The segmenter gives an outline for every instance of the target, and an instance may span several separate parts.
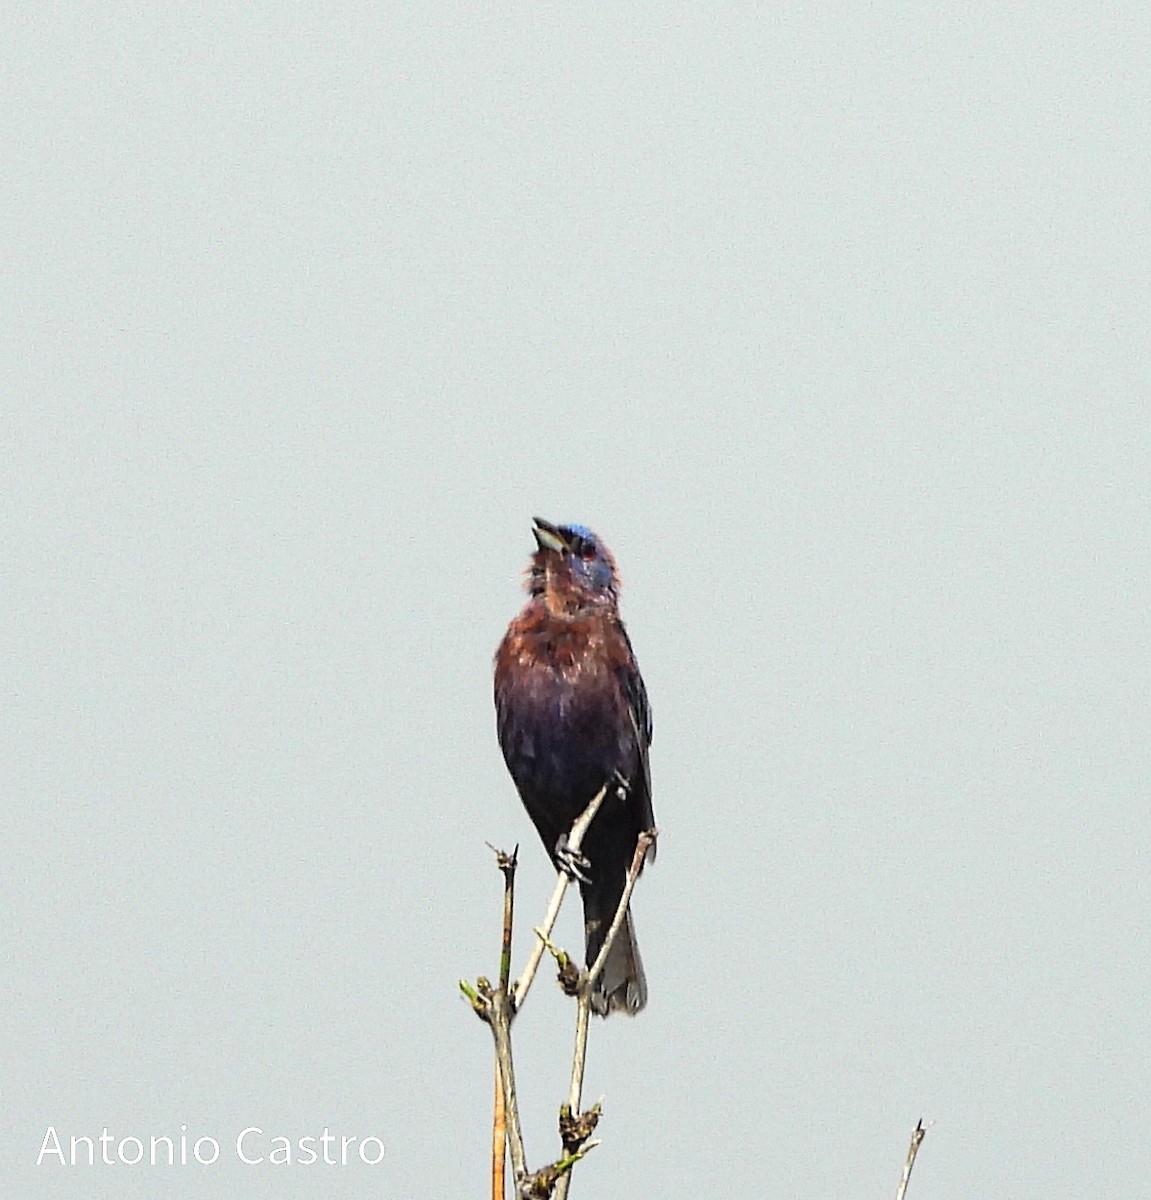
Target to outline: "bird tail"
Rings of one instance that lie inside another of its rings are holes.
[[[618,1011],[634,1016],[645,1006],[647,999],[647,985],[629,906],[624,920],[613,942],[603,970],[591,998],[591,1008],[599,1015],[606,1017]],[[585,961],[589,968],[593,965],[605,941],[618,904],[618,896],[608,909],[602,902],[608,898],[589,889],[583,893],[586,945]]]

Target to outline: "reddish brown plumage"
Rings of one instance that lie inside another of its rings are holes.
[[[617,779],[583,842],[592,882],[582,885],[588,964],[595,958],[619,901],[639,832],[653,826],[648,760],[651,725],[646,693],[628,636],[617,611],[618,577],[612,556],[594,535],[578,526],[556,527],[537,520],[535,533],[540,546],[528,570],[527,585],[531,598],[510,627],[495,656],[495,690],[498,736],[505,760],[525,806],[554,862],[558,844],[601,786]],[[629,915],[612,951],[594,1003],[598,1012],[638,1011],[646,999],[646,986]]]

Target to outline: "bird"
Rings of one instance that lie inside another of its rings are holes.
[[[620,582],[613,554],[596,534],[580,524],[557,525],[536,517],[532,525],[536,546],[524,578],[529,600],[510,624],[494,656],[494,682],[497,734],[503,758],[525,808],[557,870],[565,870],[579,881],[584,913],[586,965],[594,964],[619,906],[640,833],[654,828],[649,759],[653,723],[647,693],[618,605]],[[634,1015],[646,1005],[647,985],[629,907],[590,999],[592,1010],[604,1017],[616,1012]],[[593,798],[606,786],[605,799],[584,836],[580,857],[569,853],[566,834]],[[652,842],[645,861],[655,856]]]

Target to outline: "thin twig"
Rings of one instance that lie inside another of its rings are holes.
[[[613,944],[627,916],[630,899],[645,861],[648,850],[654,839],[654,832],[640,834],[622,895],[607,935],[594,962],[582,981],[577,1012],[577,1026],[568,1102],[573,1113],[580,1113],[583,1076],[586,1062],[587,1039],[590,1025],[591,997],[595,985],[602,973]]]
[[[503,1084],[504,1106],[513,1177],[519,1183],[527,1174],[526,1159],[519,1117],[510,1036],[512,1009],[508,993],[497,989],[490,997],[488,1005],[489,1021],[494,1037],[498,1076]]]
[[[513,1010],[518,1010],[523,1006],[546,948],[546,940],[551,936],[568,886],[572,879],[567,872],[560,870],[544,921],[537,931],[541,936],[537,938],[526,967],[512,988]],[[608,787],[606,783],[573,825],[568,836],[567,847],[573,855],[578,853],[587,830],[605,798]]]
[[[926,1131],[921,1118],[912,1134],[907,1156],[905,1161],[899,1186],[896,1195],[896,1200],[905,1200],[908,1185],[912,1169],[920,1146],[925,1136]]]
[[[591,998],[595,985],[602,973],[613,944],[627,918],[630,899],[657,832],[652,830],[640,833],[621,897],[606,937],[595,960],[582,980],[578,999],[575,1043],[573,1053],[572,1069],[567,1107],[571,1116],[579,1116],[591,1013]],[[566,1200],[570,1186],[571,1174],[570,1170],[558,1178],[554,1200]]]
[[[494,1067],[493,1123],[491,1171],[491,1200],[505,1200],[506,1191],[507,1127],[505,1101],[501,1073],[497,1062]]]
[[[507,1110],[500,1066],[498,1060],[494,1063],[494,1091],[493,1106],[491,1200],[505,1200],[506,1192],[505,1174],[507,1155]],[[506,993],[510,976],[514,906],[515,875],[518,859],[518,845],[509,855],[497,850],[497,864],[504,877],[504,899],[500,967],[500,991]]]
[[[604,969],[611,950],[620,930],[627,918],[630,899],[647,858],[648,853],[656,838],[656,831],[652,829],[640,833],[626,879],[625,886],[607,934],[594,962],[588,970],[583,985],[589,996]]]
[[[500,988],[506,991],[510,977],[514,907],[515,876],[518,860],[518,844],[509,855],[502,852],[497,852],[497,864],[504,876],[504,898],[500,969]]]

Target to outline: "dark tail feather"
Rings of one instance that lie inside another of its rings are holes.
[[[617,1011],[635,1016],[645,1005],[647,1000],[646,980],[629,909],[613,943],[604,967],[591,998],[591,1008],[599,1015],[606,1017]],[[618,896],[611,904],[610,910],[604,911],[601,905],[605,897],[597,896],[589,890],[584,895],[586,949],[585,960],[588,968],[594,963],[605,940],[618,904]]]

